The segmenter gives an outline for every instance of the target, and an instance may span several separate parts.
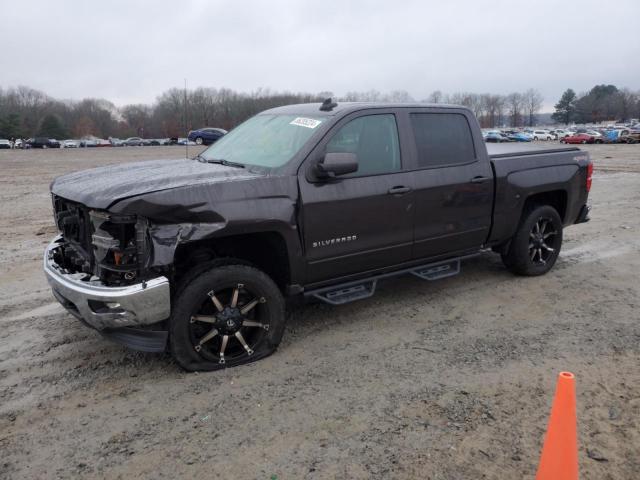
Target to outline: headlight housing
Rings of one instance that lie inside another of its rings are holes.
[[[95,274],[105,283],[110,285],[127,284],[132,283],[143,274],[148,254],[146,237],[147,227],[146,219],[132,215],[118,215],[107,212],[93,210],[89,212],[93,232],[91,239],[96,270]]]

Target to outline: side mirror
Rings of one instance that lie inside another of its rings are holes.
[[[317,163],[316,168],[316,176],[319,178],[330,178],[358,171],[358,156],[354,153],[327,153],[322,160]]]

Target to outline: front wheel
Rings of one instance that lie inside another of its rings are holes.
[[[554,265],[558,257],[562,243],[563,228],[561,219],[556,209],[546,204],[529,210],[524,216],[514,236],[506,253],[501,256],[505,266],[515,274],[529,276],[535,276],[547,273]]]
[[[203,139],[200,137],[198,137],[195,139],[195,143],[198,145],[202,145],[203,143]]]
[[[251,266],[234,264],[213,267],[199,274],[180,289],[174,304],[169,329],[171,354],[184,369],[191,371],[215,370],[244,364],[266,357],[275,351],[283,335],[285,326],[285,309],[283,296],[271,278],[261,271]]]

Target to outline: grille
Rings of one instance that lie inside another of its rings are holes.
[[[65,266],[69,269],[86,273],[93,273],[94,265],[93,253],[91,243],[91,237],[93,230],[88,209],[83,205],[70,201],[54,195],[53,199],[55,219],[57,227],[62,234],[66,244],[64,251]]]

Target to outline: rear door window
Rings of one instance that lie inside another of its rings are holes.
[[[457,113],[410,113],[410,119],[416,144],[419,168],[436,167],[450,165],[465,164],[475,161],[476,157],[470,126],[465,116]]]

